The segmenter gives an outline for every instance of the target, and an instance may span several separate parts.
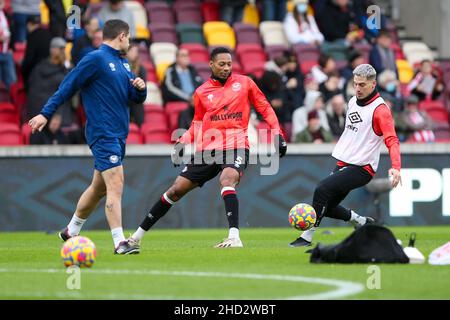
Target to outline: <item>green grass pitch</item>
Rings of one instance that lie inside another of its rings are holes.
[[[117,256],[112,254],[113,247],[110,233],[106,231],[83,232],[97,245],[98,258],[91,269],[81,269],[80,290],[67,289],[67,281],[71,275],[66,273],[59,254],[62,243],[55,235],[36,232],[14,233],[0,233],[0,299],[288,299],[292,298],[303,299],[309,298],[328,299],[450,299],[450,266],[380,264],[380,289],[368,289],[367,282],[372,273],[368,273],[368,265],[311,264],[305,248],[290,248],[286,245],[299,234],[290,228],[277,229],[241,229],[244,248],[218,249],[212,247],[228,233],[225,229],[155,230],[147,233],[142,244],[141,255]],[[434,227],[397,227],[391,228],[397,238],[406,243],[411,232],[417,232],[416,245],[426,257],[434,249],[450,240],[450,226]],[[337,243],[351,233],[351,228],[322,228],[316,234],[315,243]],[[333,234],[322,234],[323,230],[330,230]]]

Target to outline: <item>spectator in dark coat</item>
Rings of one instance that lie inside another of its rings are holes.
[[[57,90],[68,71],[65,66],[65,51],[66,43],[64,39],[60,38],[53,38],[50,45],[50,57],[41,61],[33,70],[29,78],[28,87],[29,88],[27,98],[26,106],[29,119],[40,113],[42,107],[47,101]],[[70,100],[61,107],[59,109],[62,115],[62,127],[71,127],[74,121],[74,115]]]
[[[346,108],[347,108],[343,94],[339,94],[334,96],[330,99],[329,103],[326,108],[328,122],[330,127],[331,132],[336,140],[342,135],[345,128]]]
[[[193,99],[192,97],[195,90],[197,88],[205,81],[199,76],[194,67],[190,65],[189,52],[185,49],[179,49],[176,54],[176,62],[168,67],[165,74],[162,85],[162,94],[165,103],[172,101],[184,101],[193,104]]]
[[[369,62],[376,70],[378,75],[382,73],[385,70],[391,70],[396,73],[398,79],[398,72],[396,64],[396,60],[394,51],[391,47],[392,42],[390,33],[385,30],[380,31],[375,44],[370,52],[369,58]]]
[[[50,120],[48,125],[44,127],[42,131],[37,133],[30,136],[30,144],[35,145],[51,145],[68,144],[69,140],[68,139],[61,129],[62,117],[60,113],[55,113]]]
[[[188,130],[191,125],[194,115],[195,110],[193,106],[194,105],[188,105],[190,106],[186,109],[180,112],[178,120],[178,128]]]
[[[261,90],[265,95],[275,112],[280,123],[283,124],[289,121],[290,117],[290,110],[287,99],[286,94],[286,89],[283,83],[282,78],[276,71],[266,70],[259,81],[259,85]]]
[[[22,63],[22,73],[25,85],[27,84],[28,78],[31,72],[36,65],[41,61],[49,56],[49,53],[51,37],[50,33],[48,30],[41,27],[41,21],[40,16],[36,15],[28,16],[27,23],[27,28],[28,32],[27,39],[27,44],[24,59]]]
[[[75,66],[81,58],[81,53],[83,49],[89,47],[93,47],[93,39],[96,31],[100,29],[99,22],[98,18],[92,17],[87,19],[84,24],[85,34],[79,38],[74,42],[73,47],[71,52],[72,62]]]
[[[244,8],[247,3],[247,0],[220,0],[220,7],[221,19],[226,22],[231,26],[236,22],[241,22],[243,18],[243,14]]]
[[[48,8],[50,17],[49,28],[52,37],[65,37],[66,29],[66,15],[64,6],[62,0],[44,0],[44,1]]]
[[[147,74],[146,69],[140,64],[139,53],[139,49],[138,44],[135,43],[131,45],[129,50],[127,54],[127,58],[131,68],[131,71],[138,77],[142,78],[146,83]],[[129,102],[130,112],[130,121],[137,124],[140,127],[144,121],[144,110],[143,103],[136,103],[131,101]]]

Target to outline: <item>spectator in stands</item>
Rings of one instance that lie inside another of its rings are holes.
[[[285,84],[287,91],[287,98],[290,103],[290,114],[292,114],[295,109],[303,105],[303,100],[305,95],[304,82],[304,76],[299,66],[296,56],[290,52],[285,52],[288,62],[287,63],[285,75]]]
[[[131,38],[135,38],[136,34],[136,31],[134,17],[132,13],[125,5],[123,0],[109,0],[109,3],[105,4],[100,11],[98,17],[104,24],[108,20],[115,19],[119,19],[126,22],[130,26],[130,30]]]
[[[413,141],[420,142],[432,142],[436,139],[432,130],[433,124],[431,120],[428,116],[425,111],[419,111],[418,105],[419,101],[418,96],[412,95],[406,99],[405,108],[400,114],[398,118],[399,122],[398,127],[406,134],[406,138],[412,139]]]
[[[92,17],[85,20],[84,23],[85,34],[76,40],[74,42],[73,47],[71,52],[72,62],[74,66],[80,61],[81,51],[85,48],[93,48],[93,39],[95,34],[100,28],[99,20],[95,17]]]
[[[381,30],[376,40],[376,44],[375,44],[370,52],[369,58],[369,62],[376,70],[378,75],[380,74],[385,70],[390,70],[394,72],[398,76],[398,72],[397,68],[395,55],[394,51],[391,47],[392,43],[391,36],[389,32],[385,30]]]
[[[347,108],[343,94],[339,94],[332,97],[326,107],[327,117],[330,128],[330,130],[333,135],[335,139],[338,139],[344,131],[345,127],[346,110]]]
[[[307,118],[308,123],[307,128],[302,131],[296,135],[294,142],[299,143],[313,143],[317,144],[324,143],[329,143],[333,141],[333,136],[330,131],[326,130],[322,127],[319,115],[316,110],[313,110],[308,113]]]
[[[64,38],[66,34],[66,14],[64,5],[62,0],[43,0],[48,8],[49,12],[49,29],[52,37],[60,37]]]
[[[318,61],[318,65],[314,66],[311,70],[312,75],[315,81],[320,84],[328,79],[328,75],[332,72],[337,71],[336,66],[335,60],[330,56],[322,53],[319,57]]]
[[[283,124],[289,121],[290,117],[290,110],[286,94],[286,86],[285,88],[282,78],[281,74],[273,70],[266,70],[262,76],[259,81],[259,86],[261,90],[265,95],[275,112],[277,116],[279,123]],[[279,57],[284,59],[286,63],[288,61],[283,57]]]
[[[41,19],[39,15],[35,15],[27,17],[27,27],[28,33],[27,38],[27,42],[24,59],[22,63],[22,74],[25,84],[27,84],[29,76],[34,67],[41,61],[45,59],[49,56],[49,53],[51,37],[50,32],[46,29],[41,27]]]
[[[147,79],[146,69],[140,64],[139,53],[139,45],[136,43],[132,43],[127,54],[127,57],[132,73],[144,80],[146,83]],[[143,103],[136,103],[131,101],[129,102],[130,112],[130,121],[137,124],[140,127],[144,121],[144,110]]]
[[[221,19],[226,22],[231,26],[236,22],[241,22],[243,18],[243,14],[245,5],[247,4],[247,0],[219,0],[220,4],[220,7]]]
[[[365,62],[364,58],[362,54],[356,50],[352,50],[349,54],[347,67],[346,66],[339,71],[341,76],[344,80],[344,87],[345,89],[347,82],[353,78],[353,70],[359,65],[365,63]]]
[[[420,101],[425,100],[435,100],[439,97],[443,90],[444,86],[442,80],[437,71],[433,69],[431,61],[427,60],[423,60],[421,64],[419,72],[414,76],[413,80],[409,83],[407,88],[409,93],[413,93],[418,97]]]
[[[165,103],[172,101],[184,101],[193,104],[193,98],[192,96],[196,88],[198,88],[204,81],[198,74],[195,69],[190,63],[189,52],[185,49],[179,49],[176,53],[176,61],[171,65],[166,70],[162,85],[162,94]]]
[[[330,73],[328,79],[320,84],[319,86],[319,90],[322,94],[325,103],[329,103],[327,102],[334,96],[342,93],[342,91],[339,86],[340,84],[341,79],[339,74],[336,70],[335,72]]]
[[[191,103],[187,108],[179,113],[178,124],[178,128],[188,130],[191,125],[194,115],[195,111],[194,107]]]
[[[14,27],[13,32],[13,45],[17,42],[25,42],[27,35],[27,19],[31,16],[40,16],[40,0],[11,0],[11,3],[13,15],[12,18]]]
[[[288,0],[262,0],[263,10],[262,9],[263,19],[265,21],[283,21],[286,15],[287,1]]]
[[[315,20],[313,15],[308,13],[308,0],[295,0],[294,3],[296,4],[293,11],[287,13],[283,23],[285,33],[289,42],[292,44],[314,44],[318,46],[324,41],[324,37],[318,28]]]
[[[364,35],[362,31],[357,29],[357,24],[355,23],[353,14],[349,5],[349,0],[329,0],[325,5],[323,9],[317,13],[317,18],[320,29],[325,39],[321,48],[322,52],[332,55],[336,60],[347,60],[347,48],[354,43],[360,41]]]
[[[53,145],[68,144],[69,140],[68,139],[61,129],[62,121],[63,116],[59,113],[55,113],[50,120],[48,125],[44,127],[42,131],[37,133],[30,136],[30,144],[35,145]]]
[[[392,102],[392,110],[398,112],[402,110],[402,98],[400,90],[400,84],[397,78],[395,73],[391,70],[386,70],[378,75],[378,91],[382,97],[390,96],[389,100]]]
[[[68,71],[65,66],[65,53],[66,41],[62,38],[57,37],[52,39],[50,45],[50,57],[40,62],[33,70],[30,75],[28,85],[28,92],[26,106],[29,119],[40,113],[42,107],[47,101],[57,90]],[[74,122],[74,118],[73,109],[71,103],[68,102],[59,108],[62,116],[62,127],[71,127]]]
[[[99,29],[95,31],[92,38],[92,44],[89,46],[83,47],[80,51],[78,59],[78,62],[86,55],[90,52],[98,49],[101,45],[103,41],[103,31],[100,29]]]
[[[11,34],[10,32],[9,23],[3,10],[5,5],[4,0],[0,0],[0,83],[4,83],[5,87],[9,89],[11,84],[15,83],[17,79],[16,75],[14,62],[11,50],[10,50],[9,46]]]
[[[297,108],[294,112],[292,116],[292,137],[294,141],[298,133],[306,129],[308,122],[308,113],[313,110],[317,112],[320,119],[320,123],[323,128],[329,132],[330,128],[327,117],[325,106],[322,94],[318,91],[314,90],[310,90],[309,87],[306,92],[305,101],[304,106]]]

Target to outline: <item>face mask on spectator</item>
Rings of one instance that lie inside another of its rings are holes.
[[[306,13],[307,9],[307,4],[298,4],[296,7],[298,11],[299,12],[303,14],[304,13]]]
[[[389,92],[394,92],[396,89],[396,84],[393,82],[391,82],[386,85],[386,90]]]

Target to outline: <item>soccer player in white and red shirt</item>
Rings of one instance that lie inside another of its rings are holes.
[[[222,46],[211,51],[210,66],[212,73],[211,78],[193,92],[195,114],[190,128],[176,143],[172,157],[173,163],[179,165],[185,144],[196,142],[196,152],[191,162],[182,171],[173,184],[152,207],[138,229],[127,241],[135,243],[139,242],[143,236],[175,203],[191,190],[202,185],[220,174],[221,193],[225,206],[225,210],[229,225],[229,234],[227,239],[215,246],[219,248],[243,246],[239,233],[238,214],[239,208],[236,187],[249,161],[249,145],[247,131],[250,114],[250,102],[266,121],[274,135],[274,141],[280,158],[286,153],[287,146],[280,128],[279,122],[273,109],[253,80],[246,76],[232,74],[232,59],[230,51]]]
[[[337,161],[337,165],[331,174],[319,183],[315,190],[312,204],[318,217],[314,227],[302,233],[303,234],[289,245],[294,247],[311,245],[313,235],[324,216],[351,222],[357,227],[368,223],[375,222],[373,218],[360,216],[352,210],[343,207],[339,204],[348,194],[352,190],[363,186],[370,182],[377,170],[380,156],[380,150],[383,140],[388,149],[391,161],[391,167],[388,172],[392,186],[395,188],[401,180],[400,171],[401,167],[400,146],[395,130],[394,121],[390,110],[376,89],[376,71],[370,64],[362,64],[355,68],[353,72],[356,96],[351,98],[348,104],[344,131],[334,149],[332,155]]]

